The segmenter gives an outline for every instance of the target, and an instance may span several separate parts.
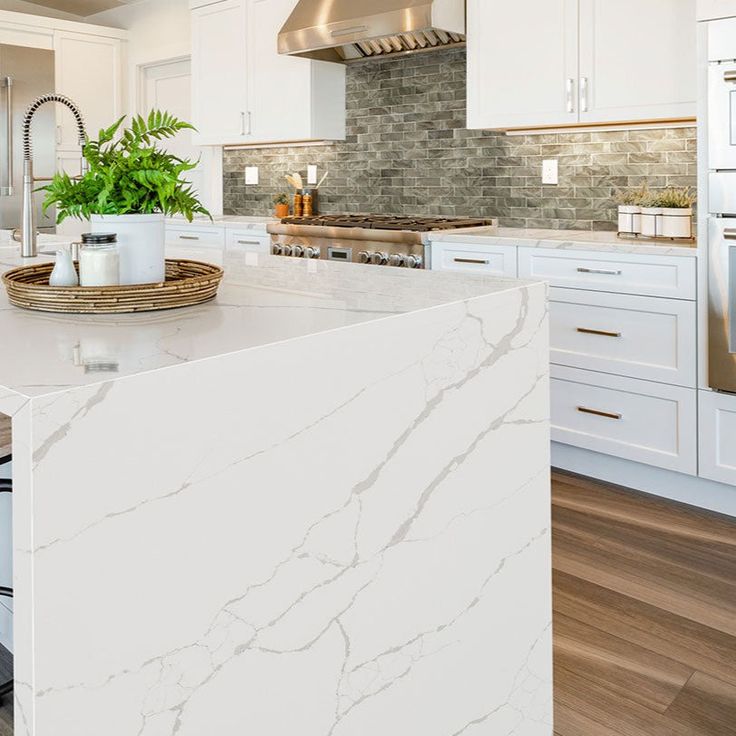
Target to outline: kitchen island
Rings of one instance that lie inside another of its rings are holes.
[[[546,286],[483,277],[276,258],[249,253],[210,251],[182,255],[225,264],[226,277],[216,302],[184,310],[151,314],[86,317],[23,312],[0,297],[0,411],[13,419],[16,734],[26,736],[287,736],[497,736],[552,736],[548,347]],[[14,250],[0,249],[0,271],[18,264]]]

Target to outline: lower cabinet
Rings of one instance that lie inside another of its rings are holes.
[[[456,242],[433,242],[432,247],[432,270],[440,270],[474,272],[502,277],[514,278],[518,276],[517,261],[517,247],[513,245],[481,245]]]
[[[223,227],[194,224],[195,225],[167,226],[166,231],[166,244],[174,246],[194,245],[208,247],[224,248],[225,244],[225,231]]]
[[[246,227],[242,229],[229,229],[226,234],[226,245],[229,250],[242,250],[248,252],[254,252],[264,254],[268,254],[271,252],[270,237],[267,233],[265,235],[262,225],[260,228],[254,227]]]
[[[700,477],[736,486],[736,395],[723,394],[709,391],[699,391],[699,400]]]
[[[559,442],[691,475],[697,475],[697,390],[552,365],[552,440]]]

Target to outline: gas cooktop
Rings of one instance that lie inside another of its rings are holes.
[[[292,217],[281,220],[284,225],[350,228],[359,228],[381,230],[391,230],[415,232],[429,232],[433,231],[490,226],[495,224],[493,220],[478,218],[453,218],[429,217],[390,216],[366,214],[347,214],[343,215],[324,215],[305,217]]]

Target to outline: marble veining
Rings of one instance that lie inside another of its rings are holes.
[[[240,270],[214,306],[211,342],[200,309],[158,325],[155,319],[113,320],[120,334],[148,333],[146,349],[133,350],[132,369],[84,378],[57,368],[66,352],[58,340],[75,326],[66,318],[25,322],[32,335],[49,338],[60,356],[49,362],[48,389],[0,389],[0,407],[15,407],[15,545],[17,704],[16,732],[33,736],[235,736],[252,732],[262,736],[409,736],[552,736],[548,323],[545,286],[447,274],[409,273],[338,264],[304,264],[268,258]],[[83,328],[100,329],[95,319],[79,321]]]
[[[432,242],[466,243],[476,245],[523,245],[529,247],[602,252],[635,253],[647,255],[698,257],[697,243],[684,244],[648,241],[644,239],[619,238],[615,233],[568,230],[511,228],[490,228],[484,233],[479,230],[474,233],[461,234],[447,233],[438,233],[432,236]]]

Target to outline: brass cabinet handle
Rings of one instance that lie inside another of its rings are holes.
[[[577,270],[580,273],[589,274],[604,275],[608,275],[617,276],[622,275],[622,270],[617,270],[595,269],[584,267],[578,267]]]
[[[725,228],[723,232],[723,235],[724,239],[731,240],[736,240],[736,229],[732,228]]]
[[[615,413],[602,411],[579,406],[577,408],[578,412],[582,413],[615,420],[621,420],[624,416],[621,414]]]
[[[454,258],[454,262],[457,263],[469,264],[488,265],[491,261],[483,259],[459,258]]]
[[[616,338],[621,338],[623,333],[617,332],[601,330],[587,328],[577,327],[576,332],[584,334],[602,336]]]
[[[736,82],[736,70],[729,70],[724,73],[724,81],[729,82]]]

